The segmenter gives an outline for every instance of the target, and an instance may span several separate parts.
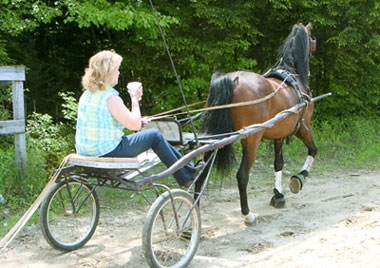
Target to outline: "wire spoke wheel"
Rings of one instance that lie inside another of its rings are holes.
[[[150,267],[168,267],[175,268],[186,267],[192,260],[199,246],[201,227],[201,220],[198,206],[193,207],[194,201],[190,194],[182,190],[172,190],[173,201],[168,191],[157,198],[150,208],[143,230],[143,248],[145,257]]]
[[[97,226],[99,215],[99,201],[96,193],[91,185],[85,184],[70,179],[68,180],[63,180],[55,185],[47,197],[43,202],[41,206],[40,217],[40,222],[43,234],[48,243],[58,250],[69,251],[77,249],[84,245],[92,236]]]

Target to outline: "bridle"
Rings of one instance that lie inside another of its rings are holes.
[[[313,54],[311,53],[315,51],[316,51],[317,41],[315,37],[314,39],[311,35],[312,23],[310,22],[305,26],[304,27],[305,29],[309,38],[309,55]]]

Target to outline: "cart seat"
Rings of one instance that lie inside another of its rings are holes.
[[[83,156],[75,154],[69,154],[68,164],[82,167],[86,167],[106,169],[139,169],[146,165],[150,163],[155,164],[160,161],[157,156],[152,150],[148,150],[135,157],[129,158],[105,157],[99,157]]]

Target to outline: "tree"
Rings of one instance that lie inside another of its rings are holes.
[[[311,87],[315,95],[332,91],[334,96],[318,104],[316,112],[324,117],[357,114],[379,114],[379,96],[377,89],[380,85],[379,68],[379,48],[380,44],[379,25],[379,3],[375,0],[344,0],[336,1],[304,0],[268,0],[256,1],[238,0],[234,1],[220,0],[155,0],[155,8],[189,103],[207,99],[210,76],[215,71],[231,71],[241,69],[248,69],[258,73],[263,73],[274,64],[277,49],[289,33],[293,24],[313,22],[313,34],[318,38],[318,46],[311,63]],[[148,1],[138,0],[66,0],[58,1],[0,0],[0,64],[24,64],[27,68],[27,85],[29,89],[27,100],[29,109],[61,116],[55,110],[59,91],[75,91],[78,98],[80,92],[80,80],[89,57],[101,49],[114,49],[124,57],[119,86],[123,97],[126,81],[141,79],[144,85],[144,112],[150,114],[180,106],[182,99],[152,11]]]

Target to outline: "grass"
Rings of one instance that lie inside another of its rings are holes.
[[[378,169],[380,162],[380,118],[350,118],[348,119],[323,122],[317,125],[314,129],[313,134],[315,142],[318,148],[318,153],[316,159],[316,165],[314,165],[315,170],[320,171],[354,170],[359,169]],[[302,164],[305,158],[305,149],[302,143],[293,139],[292,144],[286,150],[286,158],[291,157]]]
[[[355,117],[351,118],[331,120],[313,124],[313,133],[314,141],[318,149],[318,153],[315,159],[311,173],[319,175],[328,172],[355,172],[365,170],[380,170],[380,118],[368,118]],[[261,141],[258,152],[256,163],[250,172],[250,176],[255,179],[267,178],[268,185],[273,185],[274,176],[273,173],[274,149],[272,141]],[[284,170],[288,171],[292,174],[299,172],[303,165],[307,155],[307,148],[301,141],[294,136],[291,139],[289,144],[284,143],[283,148],[284,164]],[[228,176],[227,184],[236,187],[236,182],[235,176],[240,162],[241,152],[240,143],[234,144],[238,160],[236,166]]]
[[[354,117],[354,118],[330,120],[315,124],[313,128],[313,137],[318,148],[318,152],[311,174],[321,174],[331,172],[346,172],[362,170],[380,170],[380,118],[366,118]],[[7,201],[5,205],[0,205],[0,237],[4,235],[26,211],[44,187],[49,178],[49,171],[55,167],[48,167],[50,162],[42,152],[32,150],[28,151],[28,159],[32,159],[28,164],[28,178],[22,183],[17,176],[17,170],[15,165],[13,148],[0,147],[0,193]],[[273,185],[273,166],[274,155],[272,142],[263,140],[260,144],[256,165],[251,170],[251,184],[253,188],[256,180],[264,181],[268,186]],[[114,189],[100,189],[99,193],[102,208],[116,209],[125,206],[138,209],[147,205],[143,198],[135,193]],[[289,145],[284,145],[283,149],[285,165],[285,169],[293,174],[299,171],[305,160],[307,153],[307,149],[297,138],[293,137]],[[210,190],[222,187],[236,187],[236,181],[235,177],[239,164],[239,159],[236,165],[226,176],[214,171],[212,173]],[[178,187],[173,177],[169,177],[159,182],[174,188]],[[36,213],[28,224],[38,224],[38,213]],[[239,143],[236,142],[235,146],[238,158],[242,155]],[[154,198],[154,191],[144,192],[150,199]],[[161,164],[157,171],[164,168]]]

